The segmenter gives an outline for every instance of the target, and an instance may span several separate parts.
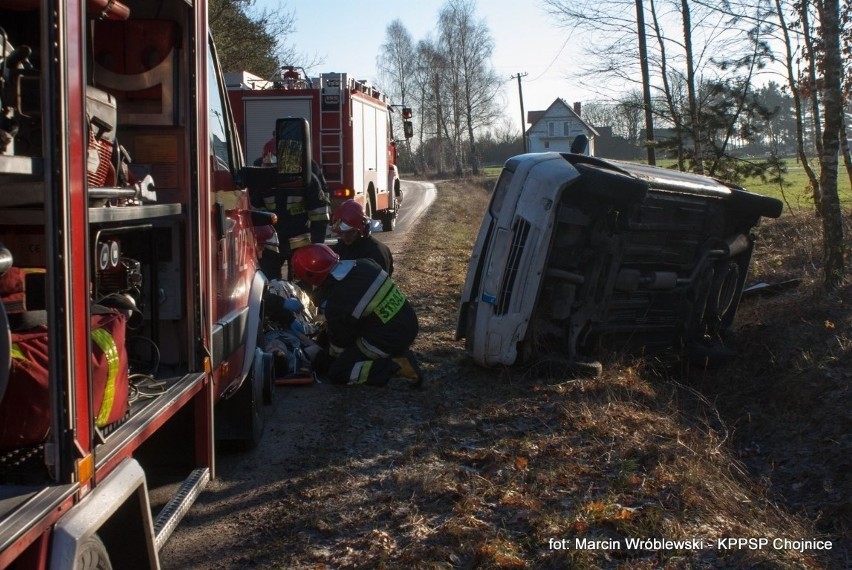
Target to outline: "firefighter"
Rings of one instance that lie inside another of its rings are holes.
[[[330,197],[331,194],[325,178],[321,167],[316,161],[312,159],[311,162],[312,171],[319,181],[321,187],[326,196]]]
[[[345,201],[336,209],[332,218],[332,229],[339,237],[338,242],[331,247],[342,260],[365,258],[373,259],[389,275],[393,275],[393,256],[388,246],[378,240],[370,234],[369,220],[366,216],[362,205],[354,200],[350,199]]]
[[[273,131],[272,136],[264,145],[262,151],[261,156],[254,160],[253,165],[256,166],[270,166],[274,164],[277,156],[277,140],[275,131]]]
[[[410,347],[418,333],[419,325],[414,309],[386,272],[371,259],[341,260],[331,248],[323,244],[314,244],[295,250],[292,259],[292,267],[295,278],[314,286],[314,299],[325,319],[328,348],[313,355],[315,370],[334,383],[385,385],[393,377],[406,377],[416,387],[422,384],[422,373]]]
[[[312,174],[309,184],[305,187],[278,183],[277,169],[266,167],[244,167],[244,174],[252,199],[252,205],[276,213],[278,218],[275,227],[279,241],[279,252],[264,248],[260,263],[260,267],[269,280],[280,279],[284,263],[288,261],[292,252],[305,245],[324,242],[330,219],[329,212],[329,202],[318,178]]]

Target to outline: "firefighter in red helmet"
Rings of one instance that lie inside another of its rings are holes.
[[[343,202],[335,211],[332,218],[332,229],[339,237],[337,243],[331,247],[343,260],[366,258],[372,259],[391,276],[393,272],[393,257],[389,247],[371,235],[369,221],[361,204],[351,198]]]
[[[386,272],[371,259],[341,260],[333,250],[324,244],[312,244],[295,250],[291,260],[294,277],[315,287],[313,298],[325,318],[329,348],[313,358],[315,369],[333,383],[384,385],[393,377],[401,376],[410,379],[413,385],[418,386],[422,383],[422,375],[415,357],[410,348],[418,332],[419,326],[414,309]]]

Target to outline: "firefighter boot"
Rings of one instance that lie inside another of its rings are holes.
[[[423,374],[418,362],[413,351],[409,350],[404,354],[393,358],[393,361],[401,367],[396,374],[405,378],[409,379],[410,383],[413,387],[420,387],[423,382]]]

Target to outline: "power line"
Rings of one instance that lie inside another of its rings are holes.
[[[562,45],[557,53],[552,60],[544,70],[539,75],[529,81],[533,82],[539,79],[545,75],[558,59],[572,37],[569,34],[569,36]]]

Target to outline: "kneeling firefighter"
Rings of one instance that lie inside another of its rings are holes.
[[[418,333],[419,325],[414,309],[386,272],[371,259],[341,260],[333,250],[324,244],[311,244],[295,250],[291,259],[294,277],[315,287],[313,298],[325,318],[329,349],[313,356],[315,369],[333,383],[384,385],[393,377],[400,376],[410,379],[413,386],[422,384],[422,373],[410,347]]]

